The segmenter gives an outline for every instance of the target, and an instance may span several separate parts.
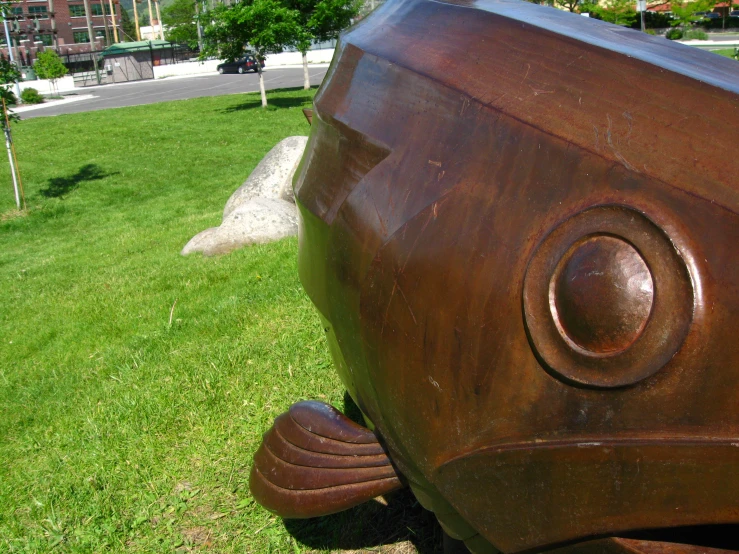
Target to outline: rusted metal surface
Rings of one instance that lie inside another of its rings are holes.
[[[397,468],[424,506],[435,511],[446,532],[476,553],[496,549],[510,553],[566,547],[624,551],[626,536],[638,530],[739,523],[739,347],[734,326],[739,317],[739,157],[735,156],[739,125],[739,68],[735,61],[545,7],[511,1],[440,2],[410,0],[388,2],[344,36],[316,100],[309,143],[294,185],[300,216],[300,278],[322,317],[338,372]],[[669,537],[633,551],[679,548]]]

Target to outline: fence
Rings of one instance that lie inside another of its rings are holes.
[[[149,49],[152,66],[166,65],[180,63],[189,61],[198,56],[198,52],[189,48],[186,44],[170,43],[171,48],[166,48]],[[94,59],[97,57],[98,63],[98,67],[103,68],[103,50],[98,51],[68,54],[64,54],[60,56],[64,64],[67,68],[70,74],[74,75],[78,73],[87,73],[95,71]]]

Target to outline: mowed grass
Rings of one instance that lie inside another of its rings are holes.
[[[730,58],[735,59],[735,51],[732,47],[728,49],[714,50],[712,52],[719,55]]]
[[[441,540],[432,518],[405,493],[389,498],[387,507],[376,501],[339,516],[287,523],[260,508],[248,494],[248,476],[252,456],[272,419],[297,400],[314,397],[344,409],[344,392],[332,366],[318,317],[296,278],[296,239],[246,248],[223,257],[179,256],[180,249],[197,232],[220,223],[224,203],[268,150],[284,137],[309,133],[301,108],[310,104],[314,91],[270,92],[271,109],[261,110],[258,95],[225,96],[22,121],[13,130],[29,208],[27,214],[15,214],[7,161],[0,168],[0,552],[261,552],[356,551],[377,547],[384,552],[435,552]]]

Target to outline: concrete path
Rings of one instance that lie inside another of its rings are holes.
[[[34,107],[26,112],[19,108],[18,112],[22,119],[99,110],[117,107],[141,105],[173,100],[259,91],[259,78],[256,73],[245,74],[203,75],[135,82],[122,84],[80,88],[77,93],[78,97],[87,96],[74,101],[53,102]],[[303,83],[303,69],[295,67],[266,69],[264,73],[265,87],[269,90],[283,88],[301,87]],[[309,68],[311,85],[320,85],[328,68],[328,64]]]

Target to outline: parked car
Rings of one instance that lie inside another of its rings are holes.
[[[735,17],[739,18],[739,10],[733,10],[729,13],[729,17]]]
[[[709,12],[703,17],[710,20],[721,19],[721,14],[714,12]]]
[[[235,61],[231,62],[223,63],[217,66],[217,70],[220,74],[227,73],[237,73],[242,74],[251,71],[258,72],[260,68],[266,67],[263,59],[258,61],[257,57],[253,54],[249,54]]]

